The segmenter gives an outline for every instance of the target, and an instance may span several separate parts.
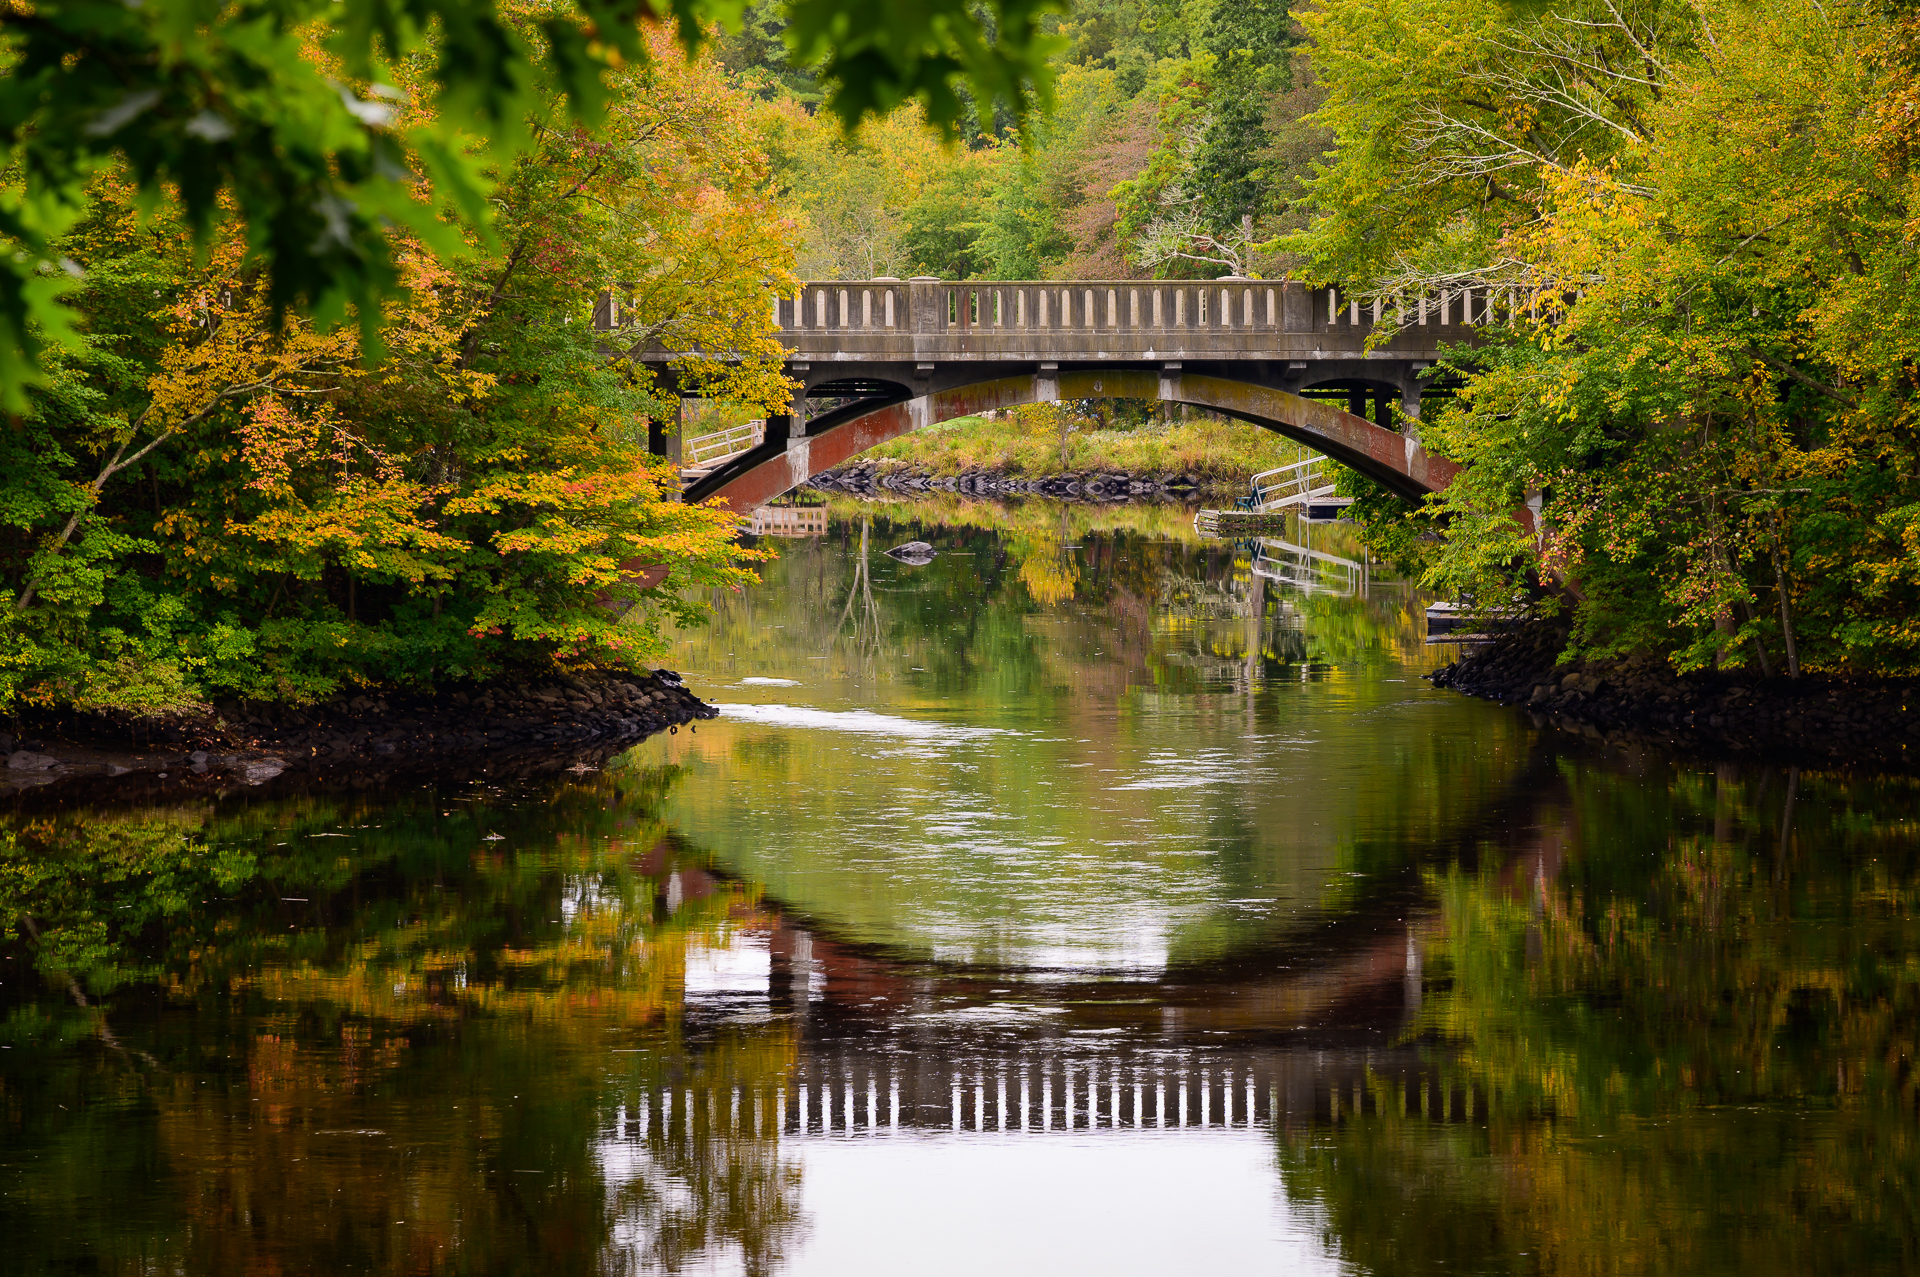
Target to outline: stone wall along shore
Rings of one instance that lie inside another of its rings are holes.
[[[1538,721],[1594,738],[1656,744],[1706,756],[1814,764],[1862,765],[1904,771],[1920,770],[1920,680],[1852,680],[1813,676],[1794,679],[1732,673],[1677,674],[1664,658],[1647,654],[1618,660],[1556,661],[1567,642],[1567,632],[1555,623],[1535,620],[1428,676],[1435,686],[1529,708]]]
[[[719,715],[717,710],[683,687],[677,674],[663,670],[648,675],[622,671],[589,671],[515,683],[490,684],[428,697],[371,691],[304,708],[223,704],[199,717],[148,723],[117,723],[102,719],[52,721],[0,730],[0,793],[62,781],[147,775],[191,784],[196,777],[260,784],[284,772],[436,766],[447,760],[504,753],[573,752],[590,747],[602,756],[660,732]]]
[[[907,493],[941,491],[977,496],[1039,495],[1097,501],[1120,501],[1150,499],[1184,500],[1219,491],[1245,492],[1245,482],[1209,483],[1189,474],[1146,476],[1100,471],[1038,477],[1008,475],[999,471],[980,470],[954,475],[937,475],[922,469],[870,463],[856,463],[820,473],[809,480],[809,487],[855,495],[872,495],[880,492]]]

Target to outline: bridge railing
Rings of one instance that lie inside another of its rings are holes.
[[[1336,501],[1334,469],[1324,455],[1316,454],[1299,461],[1254,475],[1251,481],[1254,510],[1262,513]]]
[[[772,302],[772,320],[781,331],[936,333],[970,332],[1152,332],[1194,329],[1303,332],[1350,329],[1484,326],[1514,319],[1532,302],[1517,289],[1464,287],[1421,296],[1366,298],[1335,288],[1309,290],[1299,283],[1230,278],[1211,281],[954,282],[930,280],[818,280]]]
[[[687,438],[683,445],[683,460],[688,468],[712,468],[761,444],[764,440],[764,420],[754,420],[716,432]]]

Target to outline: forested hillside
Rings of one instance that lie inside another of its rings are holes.
[[[1058,105],[1022,145],[1011,126],[947,153],[899,118],[848,142],[806,114],[807,78],[765,71],[768,19],[724,55],[767,98],[777,196],[800,223],[799,271],[812,276],[932,273],[952,277],[1288,276],[1390,297],[1468,287],[1499,290],[1500,320],[1432,379],[1419,430],[1428,447],[1469,464],[1467,478],[1423,511],[1370,492],[1359,508],[1376,548],[1416,565],[1439,592],[1566,611],[1580,650],[1669,652],[1680,667],[1745,666],[1761,672],[1911,672],[1920,667],[1920,439],[1915,430],[1915,265],[1916,17],[1897,8],[1794,0],[1620,4],[1615,0],[1324,0],[1308,5],[1087,0],[1057,24]]]
[[[1421,510],[1363,491],[1368,538],[1445,594],[1567,611],[1576,648],[1669,652],[1679,666],[1898,673],[1920,669],[1920,436],[1916,435],[1915,141],[1920,139],[1920,19],[1900,9],[1810,0],[1567,0],[1521,5],[1499,0],[1083,0],[1068,11],[1004,0],[972,14],[999,43],[974,41],[952,5],[876,9],[915,16],[912,57],[842,22],[854,7],[756,3],[738,23],[647,25],[642,45],[578,44],[567,4],[530,0],[499,11],[524,60],[489,81],[459,28],[390,43],[388,63],[289,25],[274,50],[300,91],[206,98],[201,79],[126,90],[70,50],[87,4],[5,11],[1,238],[15,246],[0,302],[0,402],[0,713],[28,704],[151,714],[233,697],[300,702],[372,682],[431,687],[523,666],[644,660],[662,624],[691,617],[679,588],[751,579],[727,516],[675,503],[646,435],[668,413],[646,377],[593,342],[593,295],[614,284],[625,334],[738,355],[686,364],[692,385],[760,411],[786,396],[764,298],[802,277],[1289,277],[1389,297],[1465,287],[1500,291],[1500,319],[1434,374],[1417,428],[1428,448],[1468,464],[1463,480]],[[113,6],[114,40],[160,39],[151,13]],[[297,158],[314,200],[293,210],[273,175]],[[495,135],[453,125],[455,109],[494,114]],[[84,74],[86,114],[56,107]]]

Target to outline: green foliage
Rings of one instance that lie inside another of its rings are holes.
[[[647,31],[670,24],[685,50],[698,50],[713,23],[739,28],[742,0],[418,0],[401,6],[381,0],[147,0],[53,0],[0,13],[0,224],[0,362],[0,410],[24,411],[26,387],[45,380],[44,344],[75,342],[71,315],[58,304],[79,268],[58,241],[86,213],[88,181],[109,168],[121,167],[149,206],[177,199],[188,231],[205,244],[227,206],[243,215],[250,257],[262,267],[273,317],[302,309],[326,327],[355,311],[370,353],[375,351],[384,304],[404,292],[395,228],[443,257],[462,248],[454,224],[488,225],[496,178],[535,143],[528,122],[557,95],[582,124],[596,124],[614,96],[619,67],[643,64],[658,53]],[[1056,0],[790,0],[784,37],[796,66],[819,66],[828,106],[847,127],[915,100],[935,128],[955,134],[966,115],[955,81],[966,79],[984,120],[1003,104],[1017,123],[1049,100],[1051,40],[1040,29]]]
[[[1908,239],[1913,215],[1911,24],[1873,6],[1687,4],[1620,13],[1606,6],[1534,12],[1469,0],[1341,1],[1307,18],[1337,148],[1313,187],[1320,219],[1292,241],[1321,275],[1389,293],[1472,286],[1499,299],[1497,322],[1449,362],[1456,393],[1429,399],[1422,439],[1467,468],[1421,524],[1438,536],[1424,560],[1430,586],[1488,600],[1518,600],[1537,578],[1573,603],[1575,646],[1593,652],[1662,651],[1677,664],[1872,672],[1920,670],[1919,435],[1915,434],[1914,317],[1920,310]],[[1415,533],[1404,514],[1368,508],[1380,545]]]
[[[16,426],[0,433],[0,713],[28,704],[145,715],[187,712],[217,697],[306,702],[361,684],[432,685],[558,663],[637,664],[661,650],[660,624],[699,618],[678,587],[748,582],[729,512],[679,503],[667,465],[646,455],[647,421],[667,411],[642,371],[607,355],[589,319],[597,285],[625,274],[644,280],[619,295],[622,340],[737,352],[730,361],[688,357],[678,371],[687,386],[764,405],[788,394],[763,300],[790,249],[756,193],[765,172],[738,121],[749,105],[708,63],[688,63],[668,48],[616,78],[597,130],[566,123],[555,102],[528,126],[531,146],[494,184],[496,245],[448,268],[422,244],[394,238],[402,292],[385,307],[386,357],[369,367],[354,334],[278,313],[270,284],[251,266],[246,224],[225,220],[202,253],[189,226],[166,207],[141,217],[137,184],[111,172],[92,183],[86,213],[57,244],[85,273],[69,297],[84,340],[53,358]],[[642,568],[667,565],[673,585],[643,586]]]

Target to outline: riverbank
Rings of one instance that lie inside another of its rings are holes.
[[[822,473],[809,480],[809,485],[820,490],[861,496],[945,493],[975,497],[1043,496],[1069,500],[1108,502],[1167,500],[1185,501],[1216,493],[1242,493],[1246,483],[1208,482],[1192,474],[1151,475],[1098,470],[1033,477],[996,470],[973,470],[951,475],[940,474],[923,467],[865,460]]]
[[[1303,458],[1309,451],[1277,434],[1245,423],[1197,414],[1173,421],[1119,419],[1077,409],[1073,404],[1030,404],[989,417],[973,416],[930,425],[867,451],[858,463],[828,474],[862,476],[857,482],[900,491],[917,490],[906,485],[925,480],[924,489],[999,494],[1087,495],[1096,491],[1107,500],[1207,489],[1244,491],[1253,475]]]
[[[1851,680],[1814,676],[1792,679],[1706,672],[1681,675],[1659,656],[1557,663],[1568,635],[1552,622],[1533,622],[1428,676],[1433,685],[1496,701],[1527,706],[1537,720],[1591,737],[1646,742],[1708,756],[1871,765],[1906,771],[1920,767],[1920,680]]]
[[[167,780],[179,785],[260,784],[285,772],[354,768],[374,770],[436,766],[453,759],[598,747],[618,750],[662,731],[717,716],[718,711],[681,686],[678,676],[665,669],[646,676],[624,671],[592,671],[429,696],[367,693],[302,708],[222,705],[201,716],[135,723],[88,718],[53,719],[0,733],[0,794],[57,782]]]

